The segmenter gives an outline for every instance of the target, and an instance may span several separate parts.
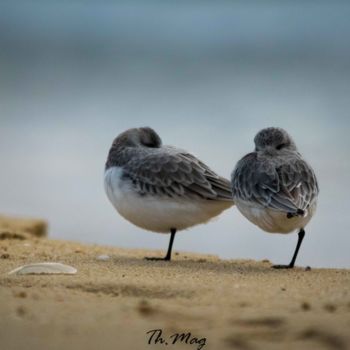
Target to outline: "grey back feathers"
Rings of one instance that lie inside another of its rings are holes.
[[[268,128],[260,131],[255,137],[256,151],[249,154],[242,158],[237,164],[232,174],[231,182],[232,186],[233,198],[239,200],[249,202],[253,202],[258,206],[272,209],[289,213],[297,213],[301,210],[305,210],[313,204],[317,197],[319,191],[316,177],[312,169],[297,151],[294,142],[285,130],[278,128]]]
[[[163,146],[160,138],[156,132],[150,128],[137,128],[130,129],[119,135],[114,141],[111,147],[106,164],[106,170],[113,166],[122,167],[123,171],[123,179],[129,180],[134,189],[139,195],[177,197],[199,198],[207,200],[232,201],[232,195],[230,182],[226,179],[219,176],[206,165],[194,156],[183,150],[168,146]]]

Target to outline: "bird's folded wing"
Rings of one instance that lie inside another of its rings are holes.
[[[174,198],[176,197],[201,198],[209,200],[215,200],[232,201],[232,195],[230,181],[219,176],[203,163],[195,157],[187,152],[169,148],[170,149],[155,149],[153,152],[134,157],[123,166],[124,170],[124,175],[130,178],[136,191],[142,195],[157,195],[166,196]]]
[[[317,196],[318,192],[318,184],[314,173],[312,169],[303,159],[296,157],[279,166],[275,166],[273,162],[259,161],[255,153],[251,153],[244,157],[237,165],[232,175],[232,187],[233,197],[249,202],[253,202],[260,206],[274,209],[280,211],[295,213],[300,209],[303,210],[307,209]]]

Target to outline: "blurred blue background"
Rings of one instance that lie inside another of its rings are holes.
[[[0,213],[41,217],[49,220],[51,237],[127,247],[166,249],[169,236],[147,232],[133,226],[118,215],[108,201],[103,191],[103,172],[106,155],[114,137],[129,127],[151,126],[159,133],[165,143],[188,149],[222,175],[228,178],[236,162],[253,148],[253,138],[258,130],[267,126],[285,127],[294,138],[301,152],[314,168],[318,176],[321,189],[318,212],[309,226],[297,263],[303,265],[342,267],[350,267],[349,199],[350,93],[350,3],[345,1],[179,1],[18,1],[13,0],[0,2]],[[267,258],[276,263],[288,263],[296,245],[297,235],[272,235],[263,232],[245,219],[233,208],[211,223],[180,233],[175,240],[175,249],[216,254],[226,258]]]

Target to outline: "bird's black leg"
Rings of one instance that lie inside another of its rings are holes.
[[[177,230],[173,228],[169,231],[171,231],[171,235],[170,239],[167,253],[165,257],[164,258],[154,257],[147,257],[144,259],[149,260],[153,260],[151,261],[160,260],[169,261],[171,260],[171,256],[173,243],[175,237],[176,231]]]
[[[173,243],[175,237],[176,231],[176,229],[171,229],[171,235],[170,239],[167,253],[164,259],[165,260],[169,261],[171,260],[171,256]]]
[[[293,268],[299,251],[301,244],[305,235],[305,233],[304,229],[301,229],[298,234],[298,240],[296,248],[292,259],[289,265],[273,265],[272,267],[276,269],[286,269]]]

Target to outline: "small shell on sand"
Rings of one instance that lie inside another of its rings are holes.
[[[8,273],[10,275],[14,274],[21,275],[45,274],[75,274],[77,273],[77,269],[71,266],[53,262],[44,262],[42,263],[35,263],[22,266],[19,267],[13,270]]]
[[[100,255],[96,257],[96,260],[101,261],[107,261],[111,258],[110,257],[109,255],[102,254],[104,255]]]

